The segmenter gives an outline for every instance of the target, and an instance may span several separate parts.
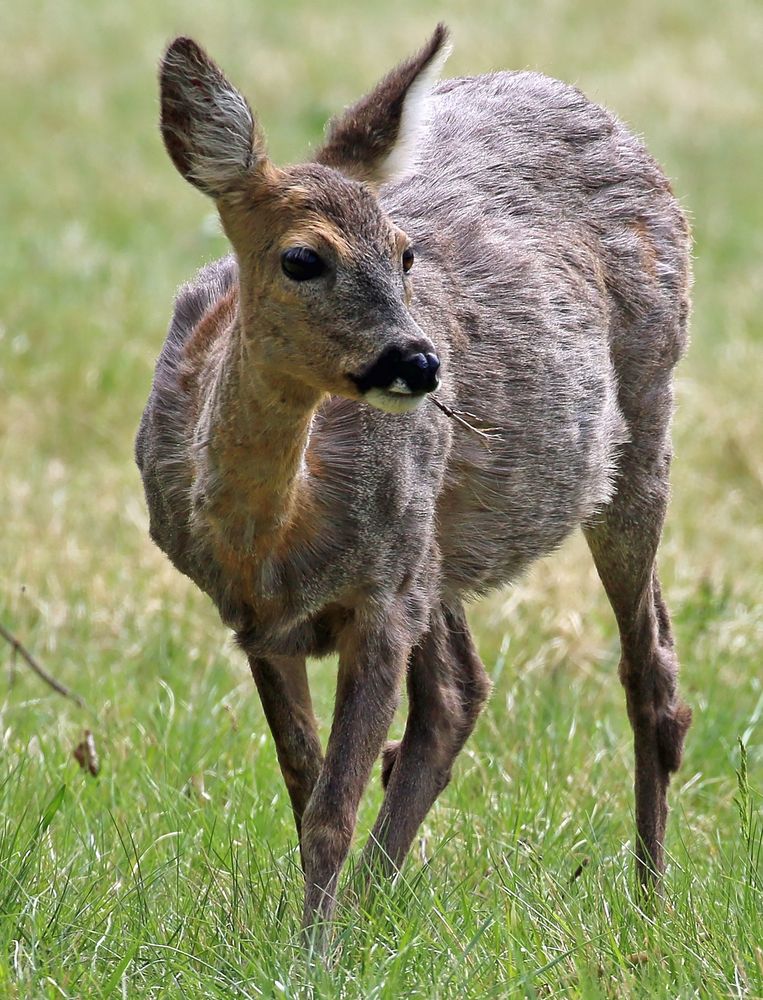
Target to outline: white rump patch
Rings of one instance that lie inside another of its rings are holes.
[[[393,147],[377,168],[383,182],[389,181],[411,170],[416,161],[419,142],[428,124],[431,101],[431,92],[452,50],[452,44],[446,43],[428,65],[416,78],[409,88],[405,97],[396,141]]]

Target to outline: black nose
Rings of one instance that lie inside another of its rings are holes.
[[[433,353],[415,353],[402,359],[401,376],[413,392],[429,392],[436,388],[438,384],[437,373],[440,366],[439,358]]]
[[[435,353],[419,351],[404,352],[397,348],[392,348],[387,351],[360,376],[353,375],[349,376],[363,394],[373,389],[382,389],[398,394],[421,394],[433,391],[439,384],[438,373],[440,366],[439,359]]]

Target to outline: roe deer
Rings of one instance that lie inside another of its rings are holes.
[[[400,866],[424,817],[449,780],[454,760],[473,728],[491,687],[467,626],[462,601],[510,581],[581,524],[619,625],[622,651],[619,670],[634,734],[637,868],[643,887],[657,886],[662,871],[669,775],[678,767],[691,712],[677,699],[677,658],[654,563],[668,500],[673,369],[685,346],[689,290],[689,240],[686,222],[661,170],[623,124],[572,87],[532,72],[502,72],[435,83],[449,50],[442,24],[422,50],[392,71],[372,92],[331,123],[325,143],[308,164],[279,168],[269,161],[259,126],[247,103],[192,39],[177,38],[161,63],[161,130],[168,153],[181,175],[214,200],[234,254],[205,268],[179,294],[136,444],[154,539],[178,568],[210,596],[249,660],[293,807],[306,885],[303,922],[309,927],[332,917],[339,871],[348,854],[361,795],[382,749],[406,672],[410,708],[403,740],[383,749],[384,802],[363,859],[387,872]],[[311,704],[304,658],[339,652],[335,714],[324,757]],[[436,389],[439,404],[495,429],[489,447],[428,397]]]

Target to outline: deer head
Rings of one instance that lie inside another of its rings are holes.
[[[257,347],[258,361],[280,378],[293,379],[316,391],[364,400],[391,413],[413,410],[438,384],[439,361],[435,346],[421,331],[410,312],[415,251],[408,238],[383,211],[376,196],[380,186],[410,166],[425,117],[428,92],[448,53],[446,30],[441,24],[421,51],[391,72],[372,92],[331,123],[326,142],[311,163],[279,169],[269,160],[260,128],[249,104],[194,41],[179,37],[169,47],[161,64],[161,131],[167,151],[181,175],[216,202],[222,224],[238,258],[241,289],[239,324],[246,339]]]

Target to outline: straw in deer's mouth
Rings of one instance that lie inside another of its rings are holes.
[[[499,427],[491,427],[480,429],[469,422],[466,418],[477,419],[474,415],[457,411],[445,404],[432,393],[427,398],[431,400],[445,415],[473,433],[479,436],[489,450],[491,440],[495,439],[500,431]]]

